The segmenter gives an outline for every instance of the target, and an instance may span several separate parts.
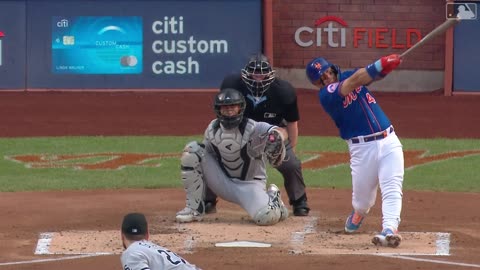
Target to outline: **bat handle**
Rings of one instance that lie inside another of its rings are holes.
[[[411,52],[413,47],[410,47],[407,51],[403,52],[400,56],[400,58],[403,58]]]

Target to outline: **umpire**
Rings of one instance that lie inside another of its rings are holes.
[[[286,128],[288,132],[289,142],[287,142],[287,154],[285,160],[280,166],[276,168],[282,175],[284,179],[284,185],[288,195],[290,204],[293,208],[293,214],[296,216],[307,216],[310,210],[307,203],[307,198],[300,160],[296,157],[295,152],[298,136],[298,128],[299,112],[297,102],[297,98],[295,90],[289,82],[276,78],[275,73],[267,57],[260,53],[251,57],[245,68],[241,70],[241,74],[233,74],[224,78],[220,89],[232,88],[238,90],[245,96],[246,102],[246,109],[244,115],[256,121],[261,121]],[[206,213],[212,213],[216,212],[217,197],[208,187],[205,199]]]

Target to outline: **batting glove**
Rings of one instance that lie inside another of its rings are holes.
[[[397,54],[393,54],[391,55],[385,56],[381,58],[375,62],[367,66],[366,69],[371,78],[375,80],[380,79],[384,77],[388,74],[394,69],[401,63],[401,59],[399,55]]]
[[[400,65],[401,61],[401,59],[399,55],[397,54],[390,54],[392,55],[385,56],[381,58],[380,59],[382,70],[381,69],[380,74],[383,78],[384,77],[388,74],[394,69]]]

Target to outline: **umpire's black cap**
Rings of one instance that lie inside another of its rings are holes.
[[[130,213],[126,215],[125,214],[122,224],[122,231],[124,234],[135,235],[145,235],[148,231],[148,227],[146,218],[144,214],[140,213]]]

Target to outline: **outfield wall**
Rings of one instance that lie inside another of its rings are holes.
[[[367,0],[299,0],[295,1],[279,0],[179,0],[175,1],[91,0],[10,0],[0,2],[0,89],[216,89],[226,74],[240,71],[251,54],[263,50],[270,56],[279,75],[298,88],[314,88],[305,80],[304,65],[314,57],[323,56],[345,69],[365,66],[383,55],[403,52],[444,21],[449,13],[445,0],[406,1],[390,0],[381,1]],[[412,92],[431,91],[444,88],[459,92],[480,92],[480,81],[476,80],[476,67],[480,59],[477,49],[480,45],[480,20],[464,21],[453,30],[434,39],[409,55],[400,68],[385,80],[376,83],[374,90]]]
[[[294,3],[287,1],[274,1],[273,8],[274,32],[274,59],[280,75],[293,83],[295,87],[315,89],[305,80],[304,67],[311,59],[321,56],[345,69],[365,66],[381,56],[392,53],[400,54],[443,22],[449,17],[455,17],[458,13],[457,9],[463,3],[468,3],[466,7],[478,14],[478,1],[457,1],[433,0],[415,1],[403,0],[399,1],[393,0],[378,1],[372,0],[341,0],[337,1],[321,0],[314,1],[299,0]],[[378,91],[393,91],[416,92],[453,88],[453,92],[480,92],[480,81],[476,79],[477,66],[480,61],[480,54],[476,53],[480,45],[480,22],[477,15],[474,20],[464,20],[451,31],[437,37],[411,53],[398,70],[382,81],[377,82],[371,87]],[[451,50],[452,54],[445,54]]]
[[[262,50],[261,0],[224,1],[216,0],[139,1],[111,0],[96,1],[74,0],[39,0],[35,1],[0,1],[0,27],[2,47],[2,65],[0,69],[0,88],[19,89],[104,89],[144,89],[161,88],[166,89],[217,88],[226,73],[237,72],[245,64],[249,55]]]

